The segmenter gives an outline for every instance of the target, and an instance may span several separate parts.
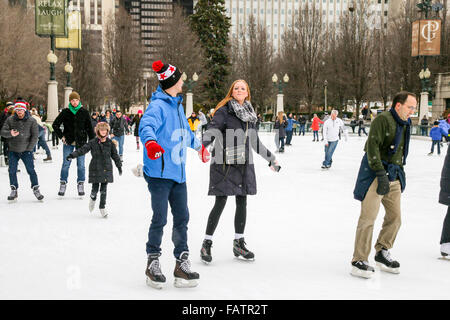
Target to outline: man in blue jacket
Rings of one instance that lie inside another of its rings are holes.
[[[144,177],[147,182],[151,197],[153,216],[149,230],[146,248],[148,259],[146,272],[147,284],[155,288],[161,289],[166,277],[162,274],[158,258],[161,254],[161,244],[163,233],[163,229],[167,222],[168,203],[170,203],[173,219],[172,241],[174,242],[174,254],[176,261],[174,273],[176,287],[194,287],[198,285],[199,274],[190,270],[189,251],[187,244],[187,226],[189,219],[189,213],[187,205],[187,195],[185,165],[187,147],[193,148],[198,151],[201,159],[204,163],[208,161],[210,156],[208,152],[191,131],[184,113],[182,105],[182,97],[177,95],[182,92],[183,81],[179,69],[172,65],[156,61],[153,65],[153,69],[156,73],[160,84],[151,97],[151,101],[141,120],[139,128],[139,135],[142,142],[145,146],[144,153]]]

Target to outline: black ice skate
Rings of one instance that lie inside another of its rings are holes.
[[[61,181],[60,184],[60,188],[58,193],[58,197],[59,196],[61,197],[65,195],[67,184],[65,181]]]
[[[440,247],[441,255],[440,259],[447,260],[449,260],[450,262],[450,243],[442,243]]]
[[[17,188],[15,186],[11,186],[11,193],[8,197],[7,200],[11,202],[16,202],[18,197],[18,195]]]
[[[42,160],[46,163],[51,163],[52,161],[52,157],[50,156],[48,156],[44,159]]]
[[[364,261],[354,261],[355,262],[352,262],[353,269],[352,267],[351,275],[358,277],[361,277],[367,279],[371,278],[375,271],[374,268],[369,265],[368,262]]]
[[[175,287],[180,288],[197,287],[199,280],[199,274],[190,270],[191,265],[188,259],[189,254],[186,250],[180,254],[180,258],[176,260],[176,264],[174,272],[174,278],[175,276],[174,285]]]
[[[241,239],[237,239],[233,240],[233,252],[235,256],[235,257],[244,259],[245,260],[250,261],[254,261],[254,253],[247,249],[245,245],[246,245],[244,238],[239,238]]]
[[[212,260],[211,252],[212,242],[211,240],[206,240],[206,238],[203,242],[203,244],[201,250],[201,260],[206,264],[210,264]]]
[[[161,289],[163,284],[167,281],[164,275],[162,274],[160,266],[159,259],[160,254],[150,254],[149,253],[148,258],[147,266],[145,274],[146,274],[146,281],[147,285],[157,289]]]
[[[84,188],[84,183],[85,182],[81,181],[79,183],[78,181],[77,187],[78,195],[81,197],[85,195]]]
[[[396,274],[400,273],[400,263],[394,260],[390,257],[390,253],[387,249],[383,249],[377,252],[375,256],[375,260],[378,267],[379,266],[382,271],[384,271]]]
[[[37,199],[37,200],[42,201],[44,197],[40,192],[39,187],[39,185],[37,185],[32,188],[34,194]]]

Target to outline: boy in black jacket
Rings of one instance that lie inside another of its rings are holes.
[[[107,217],[107,212],[105,208],[106,202],[107,184],[113,182],[113,171],[111,157],[115,163],[120,175],[122,174],[122,166],[119,155],[118,155],[115,142],[108,138],[110,128],[108,124],[104,122],[102,122],[96,125],[95,132],[97,137],[91,140],[83,146],[70,154],[66,158],[67,161],[77,157],[83,156],[90,151],[92,158],[89,167],[89,183],[93,183],[90,197],[89,208],[90,212],[93,211],[100,186],[100,203],[99,207],[102,217]]]

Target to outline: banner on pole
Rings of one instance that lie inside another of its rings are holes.
[[[441,20],[437,19],[428,19],[424,20],[418,20],[412,23],[412,57],[421,56],[436,56],[440,55],[441,43],[441,28],[442,24]]]
[[[80,11],[69,11],[67,23],[68,27],[68,38],[56,38],[56,49],[64,49],[77,50],[81,50],[81,16]]]
[[[35,27],[36,35],[43,37],[48,37],[52,36],[59,37],[67,37],[68,33],[67,26],[67,0],[36,0],[35,9]]]

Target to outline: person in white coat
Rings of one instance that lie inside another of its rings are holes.
[[[323,132],[325,148],[325,159],[322,165],[322,169],[328,169],[331,167],[333,154],[337,146],[339,139],[339,135],[341,131],[344,133],[345,141],[349,140],[348,139],[348,133],[343,121],[337,117],[338,113],[338,110],[333,110],[329,119],[324,122],[323,128]]]

